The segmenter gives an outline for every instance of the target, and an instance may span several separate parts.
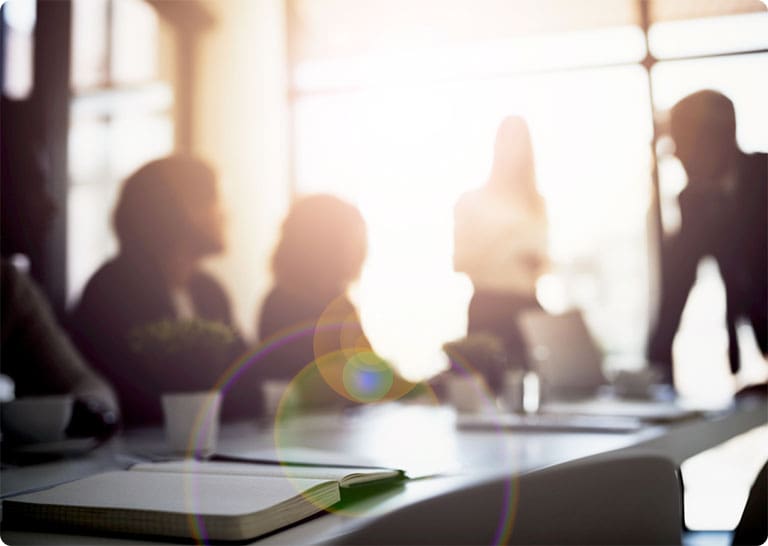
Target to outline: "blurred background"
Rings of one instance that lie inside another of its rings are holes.
[[[735,102],[739,145],[747,152],[768,150],[768,12],[758,0],[512,0],[7,0],[2,7],[2,90],[6,96],[33,102],[44,141],[50,188],[61,206],[40,280],[60,311],[77,298],[90,274],[117,249],[109,222],[120,181],[146,161],[178,150],[196,153],[211,163],[219,174],[228,220],[229,251],[209,264],[230,290],[241,329],[253,336],[256,312],[270,281],[269,261],[282,218],[294,194],[324,191],[342,196],[361,208],[369,228],[369,256],[354,295],[374,347],[412,380],[430,376],[445,366],[439,346],[464,334],[471,283],[452,269],[452,207],[460,194],[483,183],[489,172],[496,126],[505,115],[524,115],[531,127],[539,188],[547,203],[554,270],[539,282],[538,298],[548,311],[580,308],[614,369],[638,367],[658,298],[658,249],[661,236],[679,226],[676,197],[687,181],[665,133],[665,111],[679,99],[701,88],[719,89]],[[674,347],[679,389],[685,394],[723,398],[745,383],[763,379],[767,369],[749,334],[742,336],[743,369],[733,382],[728,369],[722,284],[715,264],[703,262]]]
[[[739,146],[746,152],[768,151],[768,11],[761,0],[268,0],[7,0],[2,4],[1,85],[5,97],[29,102],[34,118],[17,138],[40,144],[49,188],[59,208],[40,269],[35,273],[59,314],[76,300],[89,276],[117,250],[110,219],[121,180],[147,161],[177,151],[198,154],[217,169],[227,215],[229,250],[208,265],[229,289],[240,328],[253,339],[260,304],[271,282],[270,260],[283,216],[295,195],[311,192],[335,193],[360,207],[369,228],[369,255],[353,295],[374,348],[410,379],[428,378],[446,365],[440,345],[465,334],[471,282],[452,268],[453,205],[461,194],[484,183],[490,170],[496,127],[505,115],[523,115],[531,128],[539,189],[547,204],[553,271],[538,282],[538,299],[549,312],[581,308],[592,332],[608,356],[608,371],[640,367],[650,325],[658,304],[660,238],[680,227],[676,197],[687,181],[668,136],[666,112],[677,100],[704,87],[721,91],[735,102]],[[715,262],[702,262],[674,347],[676,384],[683,395],[724,399],[744,384],[766,379],[767,369],[750,333],[741,328],[742,371],[733,379],[728,368],[724,289]],[[693,527],[726,528],[737,515],[710,509],[689,512]],[[706,484],[710,466],[693,461],[687,472]],[[712,491],[725,500],[730,473]],[[751,451],[757,461],[764,449]]]

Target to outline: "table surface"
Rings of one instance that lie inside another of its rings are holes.
[[[677,463],[768,421],[766,401],[746,401],[729,410],[663,426],[649,426],[633,432],[560,432],[544,431],[468,430],[457,428],[455,411],[447,407],[397,403],[368,407],[360,411],[299,417],[279,422],[240,423],[223,426],[219,440],[219,451],[240,452],[287,447],[305,447],[344,453],[352,457],[364,457],[380,465],[405,469],[413,475],[439,473],[434,476],[413,480],[353,504],[347,512],[324,514],[255,541],[261,544],[284,544],[320,542],[342,533],[365,517],[392,510],[482,479],[518,475],[580,458],[618,451],[637,451],[662,454]],[[0,474],[2,497],[118,468],[164,454],[164,437],[161,429],[145,429],[127,432],[84,456],[31,466],[5,466]],[[118,544],[137,543],[135,539],[9,531],[3,531],[3,539],[14,544]]]

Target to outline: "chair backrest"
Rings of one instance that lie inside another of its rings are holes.
[[[416,503],[361,523],[358,527],[336,539],[332,544],[491,544],[502,540],[512,544],[623,544],[681,544],[682,504],[680,486],[675,467],[670,460],[654,455],[608,454],[571,462],[523,475],[514,480],[500,479],[460,489],[448,494]],[[504,534],[504,523],[511,525],[511,534]]]

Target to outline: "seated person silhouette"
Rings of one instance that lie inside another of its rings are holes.
[[[731,371],[735,373],[740,369],[740,355],[736,329],[737,321],[743,319],[751,323],[760,351],[768,355],[768,158],[765,153],[744,154],[737,145],[734,105],[729,98],[715,91],[703,90],[681,99],[671,110],[671,133],[677,154],[686,172],[689,181],[678,197],[681,216],[681,230],[663,241],[661,259],[661,298],[659,312],[649,340],[648,357],[668,383],[672,383],[672,347],[688,295],[695,281],[698,263],[706,255],[716,260],[726,291],[726,311],[725,322],[728,334],[728,352]]]
[[[91,277],[71,315],[71,327],[78,346],[98,370],[110,380],[117,390],[126,425],[130,426],[161,422],[160,395],[167,391],[211,389],[226,363],[199,362],[186,364],[187,369],[168,369],[137,355],[131,341],[137,329],[165,320],[184,321],[199,319],[222,324],[234,328],[228,298],[220,283],[201,269],[201,261],[206,257],[220,253],[225,249],[216,178],[212,170],[200,160],[185,156],[173,156],[150,162],[139,169],[124,182],[113,217],[114,227],[119,243],[119,252]],[[232,347],[233,358],[240,348]]]
[[[467,274],[473,285],[474,291],[468,310],[468,335],[489,334],[497,337],[503,342],[512,366],[523,368],[529,367],[527,349],[516,319],[523,311],[540,308],[535,296],[536,281],[544,271],[547,263],[547,222],[544,202],[536,187],[533,151],[528,126],[522,118],[513,116],[504,119],[497,131],[492,169],[485,185],[461,196],[454,208],[454,270]]]
[[[349,286],[360,274],[367,248],[365,223],[359,211],[353,206],[333,196],[320,194],[303,197],[295,201],[283,223],[280,240],[273,256],[274,285],[264,301],[261,311],[258,330],[262,345],[278,347],[255,364],[262,379],[292,382],[288,392],[297,396],[302,407],[339,407],[400,395],[407,387],[384,361],[375,355],[361,325],[359,316],[347,293]]]
[[[2,255],[0,274],[0,346],[1,350],[0,371],[13,381],[15,398],[50,395],[71,394],[76,398],[72,418],[67,433],[82,436],[106,436],[117,426],[118,408],[115,396],[109,385],[87,365],[59,324],[44,294],[30,277],[13,265],[13,258],[19,256],[39,260],[57,206],[45,188],[45,174],[36,152],[40,149],[28,134],[31,113],[26,103],[4,99],[2,106],[2,162],[0,212],[1,227],[0,248]]]

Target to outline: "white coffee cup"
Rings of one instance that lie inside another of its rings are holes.
[[[162,395],[162,404],[165,421],[165,430],[167,443],[170,450],[175,453],[183,453],[189,455],[209,455],[215,451],[218,439],[219,417],[221,402],[221,393],[217,391],[198,391],[200,392],[167,393]]]
[[[65,438],[65,431],[71,419],[74,399],[73,395],[52,395],[48,396],[23,397],[2,404],[0,411],[3,432],[16,437],[23,441],[37,443],[58,441]]]

